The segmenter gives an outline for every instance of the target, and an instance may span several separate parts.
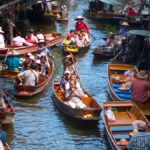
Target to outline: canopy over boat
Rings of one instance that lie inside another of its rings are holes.
[[[150,31],[146,30],[131,30],[127,33],[130,35],[138,35],[146,37],[150,37]]]
[[[113,0],[98,0],[104,3],[112,5],[116,5],[120,3],[119,1]],[[91,0],[93,1],[95,0]]]

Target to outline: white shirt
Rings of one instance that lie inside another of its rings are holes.
[[[38,40],[44,40],[45,39],[42,33],[38,33],[36,36]]]
[[[4,48],[5,46],[4,38],[3,34],[0,33],[0,48]]]
[[[25,46],[23,45],[28,46],[34,45],[28,42],[23,38],[20,36],[16,36],[18,37],[13,38],[13,45],[16,46]]]

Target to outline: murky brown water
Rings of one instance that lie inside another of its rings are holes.
[[[51,85],[45,92],[30,99],[17,101],[13,100],[12,99],[12,103],[16,111],[14,124],[5,127],[8,134],[8,140],[12,150],[100,150],[111,149],[108,146],[107,140],[105,136],[104,124],[101,118],[97,127],[84,128],[86,127],[76,125],[72,122],[71,122],[64,116],[59,112],[52,101],[52,95],[53,93]],[[92,49],[100,44],[100,38],[102,35],[102,31],[100,31],[100,25],[97,23],[87,19],[84,20],[89,24],[91,33],[96,39],[96,40],[91,37],[92,41],[91,46],[88,50],[77,56],[77,65],[78,71],[80,75],[81,81],[85,89],[97,100],[100,105],[102,105],[102,102],[106,101],[108,93],[107,92],[106,69],[107,64],[111,62],[105,61],[101,62],[93,59]],[[60,24],[56,23],[46,22],[42,24],[32,25],[35,28],[42,28],[45,32],[49,32],[54,30],[63,34],[63,35],[71,29],[73,28],[75,22],[74,18],[79,15],[82,15],[84,9],[88,9],[87,0],[69,0],[65,2],[61,1],[68,5],[70,19],[69,24]],[[54,78],[60,78],[62,71],[62,57],[61,46],[53,47],[52,52],[55,56],[57,68],[55,71]],[[1,86],[5,86],[8,91],[13,94],[13,81],[9,79],[0,79]]]

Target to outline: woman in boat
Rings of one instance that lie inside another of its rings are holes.
[[[148,77],[148,75],[146,71],[142,70],[138,72],[137,77],[138,78],[134,79],[131,85],[132,97],[135,102],[144,103],[148,101],[149,101],[148,92],[150,89],[150,81],[146,81],[146,80]]]
[[[69,92],[65,93],[66,98],[67,102],[65,102],[67,105],[75,109],[76,108],[81,108],[82,109],[86,107],[86,106],[82,101],[82,99],[81,101],[82,97],[86,97],[88,96],[84,94],[83,91],[82,92],[79,88],[78,90],[76,86],[76,81],[75,80],[71,80],[70,83],[70,88]]]
[[[37,39],[40,41],[41,40],[45,40],[45,37],[41,29],[40,29],[36,35]]]
[[[85,32],[86,31],[88,34],[89,32],[89,28],[87,24],[83,21],[85,19],[81,16],[78,16],[78,17],[74,19],[77,21],[75,25],[75,29],[78,31],[81,31],[83,28]]]
[[[34,34],[34,30],[32,29],[30,29],[29,32],[29,34],[26,39],[27,42],[34,44],[38,43],[38,39],[37,38]]]
[[[4,34],[3,36],[4,32],[4,30],[3,32],[2,27],[0,27],[0,48],[5,48],[5,43]]]

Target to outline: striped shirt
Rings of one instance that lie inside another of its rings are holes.
[[[130,140],[127,148],[129,149],[127,150],[150,150],[150,133],[144,132],[139,132],[139,133],[133,136]]]

